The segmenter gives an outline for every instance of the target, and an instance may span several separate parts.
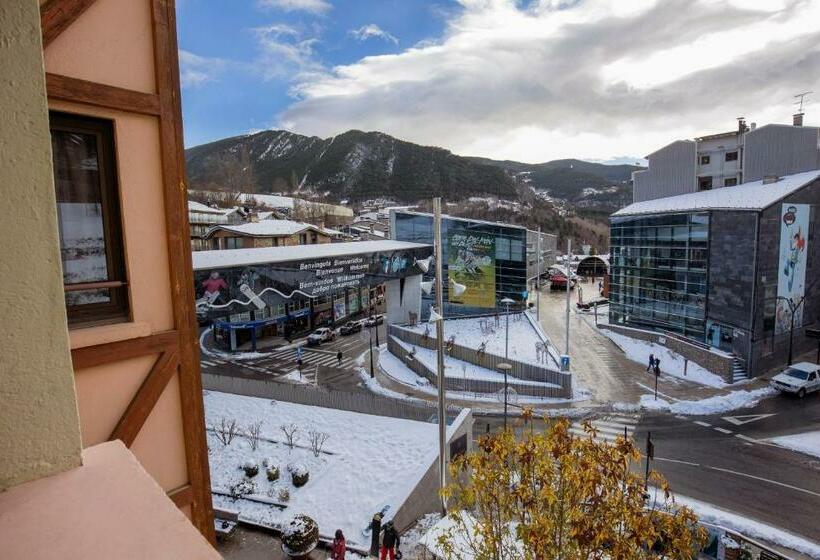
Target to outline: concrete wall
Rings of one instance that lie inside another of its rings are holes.
[[[420,274],[407,277],[404,280],[404,287],[402,291],[401,286],[401,279],[388,280],[385,284],[385,295],[387,304],[386,317],[387,324],[405,323],[413,321],[412,316],[415,316],[416,320],[420,317],[421,309],[421,281],[422,277]]]
[[[818,143],[820,135],[820,127],[799,127],[773,124],[760,127],[747,133],[745,137],[744,172],[744,181],[759,181],[766,175],[787,175],[820,168],[820,147]]]
[[[66,323],[44,76],[39,11],[36,1],[3,2],[0,6],[0,134],[0,182],[3,186],[3,203],[0,207],[0,232],[3,242],[0,252],[0,304],[5,324],[0,335],[0,386],[0,491],[20,483],[74,468],[81,463],[81,439]]]
[[[646,170],[633,173],[634,186],[633,191],[633,202],[638,202],[692,192],[696,190],[695,172],[696,168],[696,142],[689,140],[679,140],[666,146],[648,156],[649,166]]]

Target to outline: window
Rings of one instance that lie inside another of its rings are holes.
[[[104,120],[52,112],[50,122],[61,255],[68,321],[70,325],[124,320],[128,319],[128,299],[123,248],[112,122]]]
[[[737,150],[732,152],[726,152],[725,157],[725,161],[728,162],[733,161],[737,161],[738,159],[738,154]]]
[[[739,183],[738,182],[737,178],[732,177],[734,178],[725,178],[724,181],[724,186],[735,186]]]
[[[710,176],[708,177],[698,177],[698,187],[700,191],[707,190],[712,190],[712,177]]]
[[[704,155],[700,156],[700,164],[703,165],[708,165],[710,162],[710,156],[708,155]]]

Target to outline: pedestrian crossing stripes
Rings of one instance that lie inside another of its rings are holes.
[[[223,365],[226,363],[225,361],[213,358],[202,358],[200,361],[201,364],[206,366],[213,367],[217,366],[218,365]]]
[[[307,364],[318,365],[337,368],[339,365],[335,352],[329,351],[312,351],[303,349],[301,357],[303,364]],[[297,359],[297,351],[294,347],[274,353],[273,357],[279,363],[295,363]],[[349,369],[355,367],[355,360],[349,357],[343,357],[341,364],[342,368]]]
[[[640,419],[640,416],[624,415],[609,415],[601,418],[588,421],[597,432],[594,438],[598,441],[613,442],[619,437],[623,437],[625,428],[627,437],[633,437],[637,425]],[[576,421],[571,426],[569,430],[573,435],[584,437],[588,435],[584,430],[583,421]]]

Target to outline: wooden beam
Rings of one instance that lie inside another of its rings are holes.
[[[75,21],[93,4],[95,0],[49,0],[40,7],[43,49],[44,49],[52,42]]]
[[[74,371],[141,356],[177,349],[179,342],[178,331],[166,331],[152,335],[71,350]]]
[[[175,325],[180,335],[180,388],[187,466],[193,497],[191,508],[192,522],[209,542],[215,545],[212,502],[199,358],[198,331],[195,319],[194,289],[189,227],[187,216],[187,196],[180,98],[179,67],[174,0],[151,0],[154,38],[154,61],[157,89],[160,99],[160,136],[170,282]]]
[[[46,73],[46,84],[48,99],[81,103],[110,109],[156,116],[160,115],[160,102],[157,94],[136,91],[51,73]]]
[[[167,493],[168,498],[172,500],[177,507],[181,508],[192,504],[193,498],[193,490],[191,484],[187,484],[183,486],[173,490]]]
[[[176,373],[179,364],[177,352],[172,351],[162,353],[148,374],[129,404],[108,440],[121,440],[129,449],[166,387],[172,376]]]

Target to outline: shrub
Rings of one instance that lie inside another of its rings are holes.
[[[232,497],[237,498],[241,498],[247,495],[256,493],[256,483],[250,479],[244,478],[237,482],[230,487],[230,493]]]
[[[292,482],[295,487],[299,487],[303,486],[308,482],[309,478],[309,472],[303,465],[296,463],[293,464],[289,464],[287,468],[288,471],[291,475]]]
[[[253,478],[258,474],[259,470],[258,465],[251,461],[248,461],[243,464],[242,468],[248,478]]]
[[[267,479],[272,482],[278,480],[280,476],[280,471],[278,466],[272,465],[267,467],[266,471]]]
[[[287,503],[289,501],[290,497],[290,493],[288,489],[286,488],[281,488],[278,492],[277,497],[278,501],[283,503]]]
[[[315,548],[319,537],[319,529],[317,523],[309,516],[302,514],[298,514],[292,518],[290,522],[283,527],[282,534],[282,538],[283,550],[290,556],[300,556],[305,555]]]

